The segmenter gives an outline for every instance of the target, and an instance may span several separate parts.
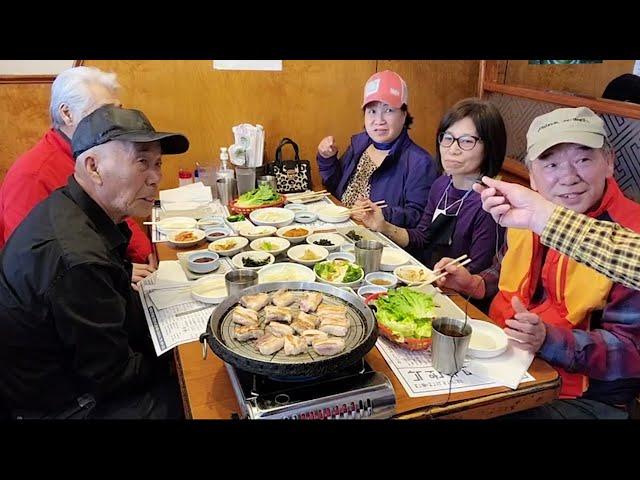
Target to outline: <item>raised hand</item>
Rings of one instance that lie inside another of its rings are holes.
[[[337,145],[336,147],[334,136],[327,136],[321,140],[318,146],[318,153],[324,158],[329,158],[335,156],[338,152]]]

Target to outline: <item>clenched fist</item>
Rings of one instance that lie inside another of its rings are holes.
[[[324,158],[329,158],[334,156],[337,154],[338,150],[333,136],[328,136],[322,139],[318,146],[318,153]]]

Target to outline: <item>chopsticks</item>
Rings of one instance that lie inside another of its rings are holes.
[[[437,270],[441,270],[450,265],[456,264],[457,263],[457,267],[461,267],[466,265],[472,261],[472,259],[468,258],[467,259],[459,263],[456,262],[459,260],[457,259],[453,260],[445,265],[435,270],[434,269],[434,273]],[[439,279],[444,277],[445,276],[450,272],[445,271],[433,278],[429,283],[432,283]],[[468,256],[466,254],[458,258],[461,259]]]
[[[364,213],[372,211],[371,207],[367,205],[367,206],[358,207],[354,207],[348,210],[350,214],[357,213]],[[378,206],[381,209],[387,208],[389,206],[385,204],[385,200],[381,200],[373,203]]]
[[[322,191],[304,192],[302,193],[286,194],[286,196],[289,201],[294,200],[298,200],[316,197],[327,196],[331,193],[324,193],[328,190],[320,190]]]

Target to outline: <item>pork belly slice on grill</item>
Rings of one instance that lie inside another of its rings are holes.
[[[297,320],[302,320],[310,322],[314,324],[314,326],[310,328],[315,328],[319,325],[320,321],[320,319],[315,315],[309,314],[301,311],[299,312],[298,313]]]
[[[284,344],[284,337],[277,337],[267,333],[258,339],[255,344],[255,348],[263,355],[271,355],[277,352],[283,348]]]
[[[301,297],[300,307],[302,311],[307,313],[315,311],[323,300],[323,295],[319,292],[307,292]]]
[[[334,337],[329,337],[324,339],[317,339],[312,342],[313,349],[320,355],[326,356],[330,355],[334,355],[343,351],[345,347],[345,343],[343,339]]]
[[[244,308],[240,306],[236,306],[233,311],[232,316],[232,321],[238,324],[248,326],[257,326],[259,322],[258,317],[256,312],[250,309]]]
[[[316,314],[320,316],[321,318],[325,316],[333,316],[346,317],[347,309],[346,305],[345,306],[323,304],[318,307]]]
[[[311,321],[298,319],[292,323],[291,322],[291,326],[295,331],[296,333],[300,334],[304,331],[308,330],[313,329],[316,327],[315,323]]]
[[[348,331],[349,327],[349,322],[346,318],[330,317],[321,318],[321,322],[319,330],[327,333],[333,335],[342,337],[346,335]]]
[[[283,337],[286,335],[294,335],[294,329],[290,326],[282,323],[276,322],[272,322],[266,327],[265,331],[275,336],[279,337]]]
[[[328,338],[328,334],[319,330],[314,329],[310,329],[302,332],[300,337],[305,339],[308,345],[312,345],[312,342],[317,339],[324,339]]]
[[[240,341],[245,341],[253,339],[257,339],[264,335],[264,331],[256,326],[249,326],[239,325],[234,328],[234,337]]]
[[[284,338],[284,351],[285,355],[297,355],[306,351],[307,349],[307,343],[304,338],[292,335],[286,335]]]
[[[270,302],[270,298],[268,294],[264,293],[259,293],[252,295],[245,295],[240,298],[240,303],[245,307],[253,310],[257,312]]]
[[[284,307],[288,306],[293,303],[296,299],[295,295],[292,292],[285,289],[280,289],[273,294],[272,301],[273,304],[278,307]]]
[[[264,311],[265,313],[265,319],[266,323],[275,321],[280,322],[291,323],[293,316],[293,312],[290,308],[282,307],[270,306],[266,306]]]

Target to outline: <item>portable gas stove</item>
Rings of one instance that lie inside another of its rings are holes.
[[[225,362],[241,411],[240,417],[250,419],[379,419],[390,418],[395,412],[396,397],[390,381],[384,374],[373,371],[366,361],[362,360],[347,369],[325,377],[295,381],[273,378],[243,371]]]

